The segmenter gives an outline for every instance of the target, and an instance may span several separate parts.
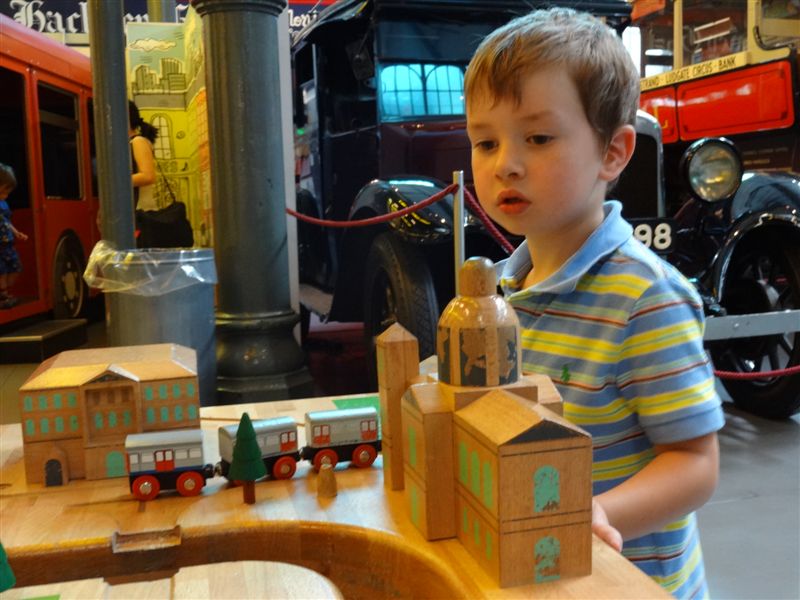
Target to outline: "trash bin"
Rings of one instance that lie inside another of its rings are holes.
[[[197,370],[201,406],[215,405],[216,395],[216,358],[214,296],[214,285],[217,281],[213,249],[143,249],[118,251],[105,241],[100,241],[92,251],[84,277],[88,284],[106,293],[106,321],[109,344],[116,346],[122,346],[161,343],[174,343],[193,348],[197,355]]]

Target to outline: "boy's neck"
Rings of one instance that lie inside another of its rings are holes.
[[[543,281],[558,271],[581,247],[597,228],[601,225],[605,215],[601,205],[599,212],[581,223],[577,223],[567,232],[555,232],[551,235],[526,236],[526,243],[531,259],[533,267],[527,275],[523,284],[523,290]]]

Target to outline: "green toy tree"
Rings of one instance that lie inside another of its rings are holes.
[[[16,580],[12,570],[8,561],[7,555],[1,543],[0,544],[0,593],[11,588],[16,584]]]
[[[261,452],[257,442],[256,435],[249,416],[246,412],[242,415],[237,431],[232,460],[228,476],[229,480],[243,482],[243,501],[248,504],[255,504],[255,481],[266,475],[266,469],[261,456]]]

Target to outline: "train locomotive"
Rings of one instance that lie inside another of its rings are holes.
[[[284,417],[252,421],[257,441],[268,474],[274,479],[288,479],[292,477],[300,460],[309,461],[317,472],[325,462],[334,466],[339,462],[350,462],[358,468],[371,466],[381,448],[377,410],[373,407],[310,412],[305,415],[305,430],[307,445],[298,450],[297,424],[292,418]],[[128,435],[125,442],[126,460],[131,493],[138,500],[152,500],[163,490],[177,490],[181,496],[193,496],[199,494],[209,478],[219,475],[227,477],[232,460],[238,423],[218,428],[220,460],[216,465],[206,463],[203,450],[203,433],[201,429],[170,430],[132,434]]]

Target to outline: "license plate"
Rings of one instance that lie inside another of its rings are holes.
[[[633,236],[656,253],[665,254],[672,252],[674,243],[674,236],[676,229],[675,221],[671,219],[651,218],[647,219],[628,219],[633,228]]]

